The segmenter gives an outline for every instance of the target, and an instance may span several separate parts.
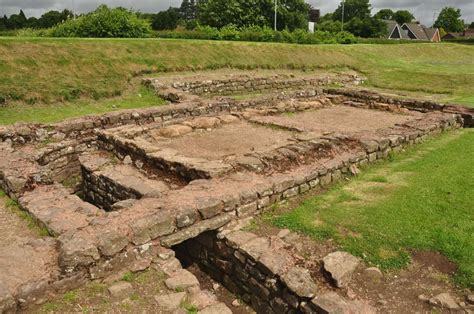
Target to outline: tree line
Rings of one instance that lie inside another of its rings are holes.
[[[253,27],[266,28],[273,28],[274,18],[274,0],[183,0],[180,7],[171,7],[167,10],[156,13],[147,13],[133,12],[137,17],[148,21],[154,30],[172,30],[179,29],[194,30],[203,26],[219,29],[226,27],[232,27],[238,29]],[[336,10],[321,17],[317,24],[317,30],[333,33],[337,33],[343,30],[360,37],[382,37],[386,35],[386,23],[382,20],[393,20],[401,24],[416,21],[415,16],[407,10],[394,11],[390,9],[383,9],[372,15],[372,7],[369,0],[345,0],[343,17],[343,8],[341,3]],[[27,18],[22,10],[17,14],[0,17],[0,30],[13,30],[25,28],[40,29],[46,29],[56,26],[73,18],[73,12],[67,9],[62,11],[50,11],[37,18],[33,17]],[[306,30],[311,6],[303,0],[278,0],[277,21],[277,30],[284,31]],[[434,25],[446,32],[460,32],[466,28],[459,9],[446,7],[440,13]],[[470,26],[474,27],[474,21]]]
[[[73,12],[67,9],[60,12],[52,10],[47,12],[43,14],[40,18],[32,17],[27,18],[23,10],[20,10],[18,14],[13,14],[9,17],[6,16],[0,17],[0,30],[14,30],[26,28],[34,28],[43,29],[52,27],[65,21],[69,19],[73,18]]]
[[[152,27],[156,30],[173,30],[179,27],[183,27],[187,29],[195,29],[197,24],[219,28],[230,25],[240,28],[252,26],[272,27],[274,18],[274,0],[184,0],[179,8],[170,7],[168,10],[146,16],[152,20]],[[401,10],[383,9],[372,15],[372,7],[369,0],[345,0],[344,7],[344,20],[342,14],[342,2],[336,10],[321,17],[317,24],[317,29],[321,31],[327,31],[335,33],[344,30],[360,37],[382,37],[386,35],[386,25],[383,20],[393,20],[400,24],[416,22],[414,14],[407,10]],[[293,31],[297,29],[306,29],[310,7],[304,0],[279,0],[277,19],[277,29]],[[461,17],[460,9],[445,6],[442,10],[433,26],[441,29],[446,32],[460,32],[467,27]],[[474,28],[474,22],[469,26]]]

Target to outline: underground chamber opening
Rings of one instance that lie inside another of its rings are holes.
[[[228,272],[232,267],[229,261],[225,261],[218,257],[218,252],[214,252],[217,248],[217,232],[213,231],[208,231],[194,238],[188,240],[172,247],[183,268],[191,272],[198,280],[202,289],[211,291],[216,297],[219,302],[222,302],[232,309],[233,314],[244,314],[255,313],[255,311],[251,306],[250,299],[245,300],[243,291],[238,290],[236,285],[232,283],[232,278],[226,276],[222,273],[225,268]]]
[[[224,287],[237,299],[243,304],[247,305],[249,310],[259,313],[301,313],[300,305],[303,300],[294,293],[281,279],[278,274],[267,268],[261,263],[252,258],[245,245],[239,245],[239,241],[231,240],[232,235],[225,235],[219,234],[215,231],[209,231],[172,247],[183,266],[192,272],[196,272],[197,276],[205,279],[210,278]],[[258,238],[253,244],[257,245],[266,239]],[[233,234],[242,234],[241,240],[249,233],[239,232]],[[254,253],[259,249],[252,245]],[[236,307],[228,306],[235,311]]]

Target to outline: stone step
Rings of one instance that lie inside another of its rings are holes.
[[[40,222],[45,225],[51,235],[58,236],[67,232],[75,231],[88,225],[94,219],[104,216],[104,212],[95,206],[70,193],[70,191],[62,185],[58,184],[53,185],[39,186],[32,191],[25,193],[19,200],[20,206],[32,216],[35,220]]]
[[[95,204],[102,206],[106,209],[112,209],[112,205],[118,202],[130,199],[137,199],[149,197],[159,198],[163,192],[169,191],[169,185],[162,180],[149,179],[146,174],[132,165],[121,162],[114,159],[109,155],[101,153],[94,153],[81,156],[80,160],[82,168],[84,192],[85,198]]]

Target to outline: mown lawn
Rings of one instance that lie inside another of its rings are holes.
[[[260,68],[279,69],[354,69],[366,75],[369,79],[368,86],[393,90],[441,94],[444,100],[458,101],[474,107],[472,84],[474,80],[474,46],[447,43],[441,44],[420,44],[394,45],[372,44],[344,45],[302,45],[267,43],[155,39],[57,39],[0,37],[0,100],[6,97],[10,100],[32,105],[74,101],[78,97],[84,100],[102,99],[122,95],[129,89],[130,80],[145,73],[227,68],[252,69]]]
[[[447,134],[410,149],[403,153],[392,156],[391,160],[370,168],[360,176],[347,183],[336,186],[323,195],[309,199],[296,208],[277,217],[272,220],[277,227],[284,227],[309,235],[317,239],[333,238],[343,249],[362,257],[370,264],[377,265],[384,269],[397,269],[406,265],[410,260],[410,252],[414,250],[428,250],[439,251],[458,265],[459,269],[454,279],[462,286],[474,288],[474,131],[468,129]]]

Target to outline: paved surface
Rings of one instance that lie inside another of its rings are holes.
[[[6,203],[7,197],[0,197],[0,247],[17,243],[21,243],[30,240],[39,238],[38,234],[28,227],[27,222],[19,217],[12,209],[7,208]]]
[[[11,294],[15,294],[19,291],[34,289],[36,285],[41,285],[41,282],[48,282],[58,274],[56,243],[52,238],[40,238],[38,233],[28,227],[28,223],[5,205],[6,198],[0,196],[0,283],[9,290]]]

